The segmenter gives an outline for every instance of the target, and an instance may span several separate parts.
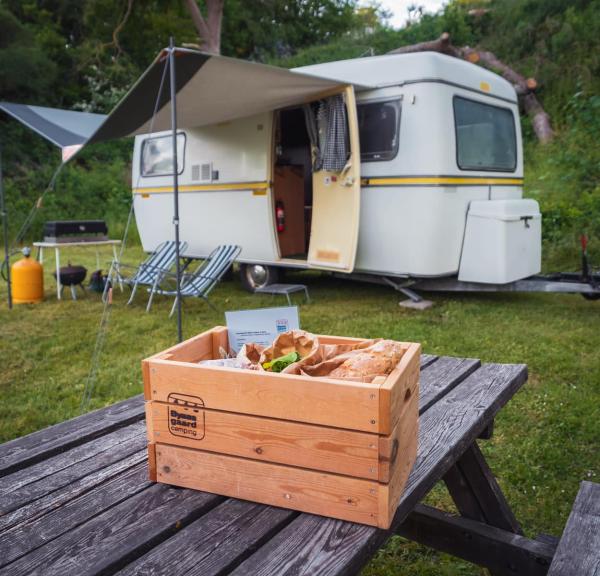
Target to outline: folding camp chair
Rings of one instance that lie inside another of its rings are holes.
[[[131,295],[126,305],[131,304],[139,285],[148,286],[152,290],[157,287],[162,280],[169,272],[176,260],[176,245],[175,241],[165,241],[157,246],[154,252],[143,262],[137,267],[115,262],[114,268],[118,282],[126,284],[130,286],[132,290]],[[130,268],[134,270],[131,276],[123,276],[121,268]],[[179,251],[181,255],[186,250],[187,246],[187,242],[180,242]],[[149,311],[151,304],[151,297],[145,310]]]
[[[212,309],[215,307],[208,301],[208,295],[233,263],[241,251],[241,247],[234,245],[221,245],[214,250],[198,267],[193,273],[185,273],[181,275],[180,293],[181,297],[186,297],[191,296],[203,298]],[[175,296],[175,300],[170,313],[170,317],[174,313],[177,303],[177,291],[172,289],[162,289],[158,285],[148,290],[151,292],[147,309],[149,310],[154,294],[159,294],[171,296]],[[169,272],[168,277],[172,279],[175,276]]]

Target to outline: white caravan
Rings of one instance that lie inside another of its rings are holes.
[[[451,276],[465,282],[504,284],[539,273],[541,258],[541,218],[537,202],[522,198],[523,156],[517,97],[514,88],[502,78],[478,66],[436,53],[420,53],[356,59],[305,67],[296,71],[314,77],[333,80],[340,85],[306,101],[304,97],[290,106],[198,128],[184,127],[178,133],[178,160],[181,239],[187,243],[186,257],[205,258],[218,244],[240,244],[243,281],[250,288],[274,281],[278,268],[307,268],[390,277],[434,278]],[[135,136],[132,176],[136,221],[145,251],[172,237],[172,143],[169,131]],[[343,158],[328,163],[318,156],[327,155],[325,139],[333,137],[327,109],[343,102],[345,119],[334,134],[342,140]]]

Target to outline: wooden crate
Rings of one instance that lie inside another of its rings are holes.
[[[372,383],[347,382],[334,379],[200,366],[197,361],[219,357],[219,347],[228,348],[227,328],[217,327],[142,361],[143,369],[151,480],[386,528],[390,524],[416,456],[418,429],[418,397],[420,344],[404,343],[405,352],[398,365],[388,377],[379,377]],[[361,339],[319,336],[320,343],[338,344],[356,342]]]

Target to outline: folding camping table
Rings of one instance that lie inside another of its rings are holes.
[[[139,396],[0,445],[0,574],[88,575],[113,574],[216,575],[327,575],[356,574],[392,534],[399,534],[490,568],[493,574],[546,575],[557,543],[525,538],[476,441],[491,436],[494,417],[527,380],[525,365],[480,364],[478,360],[423,355],[422,360],[418,457],[390,530],[386,530],[151,482],[148,478],[143,398]],[[444,481],[461,515],[454,516],[419,503],[439,480]]]
[[[116,247],[121,244],[121,240],[89,240],[91,241],[67,242],[33,242],[34,247],[38,248],[37,258],[40,263],[43,263],[43,249],[54,249],[55,253],[56,278],[57,288],[57,299],[60,301],[62,288],[60,278],[60,249],[74,247],[96,247],[96,257],[97,269],[100,269],[100,261],[98,248],[102,246],[112,246],[114,261],[118,261],[118,257]]]

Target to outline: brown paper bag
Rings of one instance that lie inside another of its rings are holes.
[[[351,381],[370,382],[377,376],[386,376],[395,368],[404,353],[400,343],[390,340],[380,340],[376,341],[367,341],[363,342],[352,350],[332,356],[317,364],[301,366],[299,373],[314,377],[318,376]]]
[[[241,360],[247,363],[247,369],[257,370],[262,369],[260,365],[260,356],[264,349],[264,346],[254,343],[247,343],[242,346],[236,357]]]
[[[300,373],[297,369],[298,365],[305,362],[310,362],[310,358],[319,352],[319,347],[318,340],[313,334],[300,330],[293,330],[279,335],[274,341],[272,346],[265,348],[260,356],[259,365],[261,370],[263,364],[290,353],[296,352],[300,355],[301,360],[290,365],[283,369],[281,373],[296,374]]]

